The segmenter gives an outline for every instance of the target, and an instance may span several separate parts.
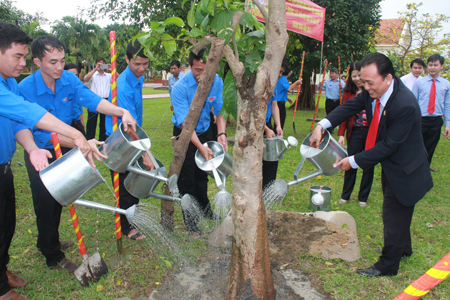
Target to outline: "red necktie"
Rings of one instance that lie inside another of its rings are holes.
[[[436,91],[436,87],[435,83],[436,79],[432,79],[432,81],[433,81],[431,86],[429,102],[428,107],[428,111],[431,116],[434,113],[435,109],[435,103]]]
[[[377,135],[378,128],[379,124],[380,114],[380,100],[376,98],[376,102],[373,116],[372,121],[369,128],[368,134],[366,139],[365,150],[368,150],[374,147]]]

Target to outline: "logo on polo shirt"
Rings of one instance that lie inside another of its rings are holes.
[[[65,102],[73,100],[68,98],[70,97],[67,96],[62,100]]]
[[[211,103],[215,98],[215,96],[213,97],[208,98],[208,99]]]

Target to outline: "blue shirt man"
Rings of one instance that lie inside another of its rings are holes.
[[[276,92],[277,98],[276,96],[276,101],[281,102],[287,102],[288,100],[288,91],[291,85],[288,80],[286,76],[282,75],[278,80],[276,85],[274,95]]]
[[[195,130],[192,134],[178,181],[178,186],[180,194],[184,195],[188,194],[194,197],[202,214],[206,217],[217,220],[217,216],[213,214],[211,208],[207,193],[208,179],[208,175],[203,171],[198,168],[195,162],[195,156],[197,151],[207,160],[213,157],[213,151],[205,144],[209,141],[217,140],[223,147],[226,152],[228,148],[225,130],[226,123],[223,117],[220,113],[223,103],[222,95],[223,83],[222,79],[216,74],[210,90],[206,98],[196,125]],[[189,64],[191,68],[191,72],[187,73],[185,77],[179,80],[174,86],[172,94],[172,99],[174,111],[174,115],[172,121],[174,125],[173,136],[179,136],[185,124],[185,120],[197,89],[199,85],[199,80],[205,69],[206,63],[203,59],[203,55],[206,49],[204,48],[196,54],[190,51],[189,56]],[[200,235],[201,232],[197,225],[198,218],[187,210],[183,210],[184,221],[188,232],[195,235]],[[213,108],[216,119],[218,133],[215,137],[211,128],[211,121],[210,116],[211,108]],[[162,208],[162,215],[170,215],[172,212],[169,207]]]
[[[177,78],[172,74],[170,75],[168,80],[169,88],[169,93],[172,98],[172,93],[173,87],[178,80],[179,80],[186,76],[185,75],[184,73],[180,72]]]
[[[44,82],[40,69],[34,73],[23,80],[19,85],[21,95],[29,102],[38,104],[60,120],[69,125],[71,124],[75,114],[79,112],[78,104],[87,108],[91,111],[95,111],[102,98],[89,90],[72,72],[67,71],[63,71],[60,78],[55,81],[55,89],[54,93]],[[33,131],[34,138],[39,148],[52,149],[53,147],[51,142],[50,131],[43,130],[35,128]]]
[[[191,72],[189,72],[181,79],[177,83],[174,87],[173,92],[172,102],[175,108],[172,120],[175,126],[181,129],[181,124],[184,123],[191,103],[197,89],[198,85]],[[214,108],[214,112],[220,112],[223,104],[222,92],[223,88],[223,80],[216,74],[211,88],[201,112],[195,131],[197,133],[203,133],[207,131],[210,125],[210,114],[211,108]]]
[[[34,127],[39,120],[45,115],[47,111],[38,105],[26,102],[18,95],[19,93],[17,82],[14,78],[7,78],[6,80],[0,75],[0,122],[2,125],[2,129],[0,133],[0,165],[7,164],[12,158],[16,149],[16,139],[15,135],[21,130]]]
[[[338,78],[338,71],[335,67],[330,70],[330,79],[326,80],[323,87],[325,90],[326,100],[325,107],[327,115],[337,107],[340,105],[340,87],[341,89],[341,94],[343,94],[343,90],[345,86],[345,82]],[[329,130],[331,134],[334,128],[330,128]],[[318,86],[320,92],[320,83]]]
[[[443,124],[442,116],[444,116],[445,124],[445,130],[444,137],[447,138],[450,134],[450,85],[449,81],[439,76],[445,61],[443,57],[438,54],[434,54],[427,59],[427,67],[428,75],[417,80],[414,84],[412,90],[420,106],[422,117],[422,125],[421,127],[424,144],[427,151],[430,164],[441,135],[441,128]],[[434,102],[429,98],[434,92]],[[436,170],[430,167],[432,171]]]
[[[138,78],[134,75],[129,66],[128,65],[124,72],[123,71],[117,80],[117,105],[128,110],[135,119],[138,125],[142,127],[143,119],[143,100],[142,93],[144,78],[143,74]],[[106,116],[105,120],[106,134],[109,137],[112,133],[112,116]],[[111,93],[110,91],[109,100],[112,103]],[[122,123],[121,122],[121,118],[118,118],[118,124]]]
[[[181,63],[177,60],[173,60],[170,64],[170,70],[171,74],[168,81],[169,85],[169,93],[171,98],[170,107],[171,111],[173,111],[172,97],[172,93],[173,87],[177,81],[184,77],[186,75],[185,74],[181,72]]]

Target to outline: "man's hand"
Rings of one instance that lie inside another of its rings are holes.
[[[270,138],[275,137],[275,135],[274,131],[268,128],[264,131],[266,131],[266,138]]]
[[[347,171],[351,169],[352,168],[348,157],[345,158],[333,165],[333,167],[340,167],[340,172]]]
[[[128,126],[131,126],[134,132],[135,131],[136,133],[136,127],[137,123],[136,121],[129,111],[124,109],[124,113],[122,117],[122,122],[124,129],[125,132],[127,132],[128,128]]]
[[[42,149],[36,148],[38,149],[32,150],[29,154],[29,156],[31,164],[35,167],[35,170],[39,172],[40,171],[44,169],[49,165],[48,160],[48,158],[52,158],[52,157],[51,153],[47,150],[46,149]]]
[[[170,110],[173,111],[174,111],[174,109],[172,104],[170,104]]]
[[[450,126],[446,126],[448,127],[445,127],[445,133],[444,137],[447,138],[449,137],[450,133]]]
[[[217,139],[218,142],[222,145],[226,152],[227,150],[228,152],[228,148],[227,137],[224,135],[226,134],[221,134],[223,135],[220,135]]]
[[[320,125],[318,125],[313,132],[313,133],[310,138],[310,146],[315,148],[319,148],[325,134],[323,133],[322,132],[322,126]]]
[[[155,167],[148,153],[146,152],[143,156],[143,163],[147,171],[155,169]]]
[[[343,148],[345,145],[345,140],[344,136],[339,136],[338,141],[338,142]]]
[[[92,150],[90,145],[82,134],[81,132],[77,131],[75,138],[72,138],[74,145],[80,149],[83,154],[83,155],[87,157],[88,155]]]
[[[198,149],[206,161],[207,161],[213,158],[214,156],[213,151],[208,147],[203,145]]]
[[[103,145],[104,143],[105,142],[101,142],[94,139],[92,139],[88,141],[89,144],[94,158],[98,161],[102,161],[102,160],[107,158],[107,156],[99,152],[97,145]]]
[[[276,129],[278,137],[279,136],[283,136],[283,131],[281,127],[277,126]]]

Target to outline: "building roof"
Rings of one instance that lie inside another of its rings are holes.
[[[404,24],[404,20],[397,18],[399,19],[384,19],[380,21],[380,26],[375,35],[375,39],[378,45],[390,45],[397,44],[401,36],[403,29]]]

